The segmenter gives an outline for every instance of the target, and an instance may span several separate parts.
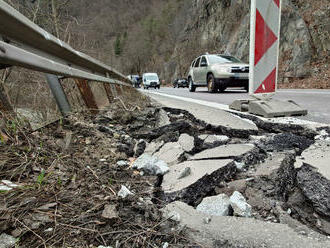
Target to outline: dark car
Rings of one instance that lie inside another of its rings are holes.
[[[175,79],[173,82],[173,86],[174,88],[178,87],[176,88],[183,87],[188,87],[188,80],[185,78],[178,78],[180,79]]]

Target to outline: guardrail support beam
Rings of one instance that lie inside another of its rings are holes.
[[[110,84],[106,83],[103,83],[104,88],[108,99],[110,104],[112,102],[114,97],[113,96],[111,91]]]
[[[62,115],[65,116],[71,112],[71,108],[63,89],[61,84],[60,83],[58,76],[51,74],[46,74],[46,76],[47,82],[49,86],[57,104]]]
[[[75,79],[75,81],[81,94],[84,101],[86,105],[90,110],[92,114],[97,114],[98,112],[98,106],[96,102],[92,91],[88,83],[88,80],[82,79]]]

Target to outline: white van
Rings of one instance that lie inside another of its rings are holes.
[[[143,87],[144,89],[148,89],[149,87],[158,88],[159,90],[160,86],[160,81],[158,76],[157,73],[144,73],[142,77]]]

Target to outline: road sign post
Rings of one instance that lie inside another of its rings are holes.
[[[233,102],[229,108],[241,111],[247,110],[250,113],[267,117],[275,117],[297,115],[307,115],[307,110],[301,109],[294,101],[279,101],[271,98],[275,94],[277,89],[278,67],[280,35],[281,9],[282,0],[251,0],[250,35],[250,46],[249,91],[249,95],[253,97],[253,100],[238,100]]]

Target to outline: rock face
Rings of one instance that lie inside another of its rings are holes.
[[[185,29],[181,33],[180,41],[178,42],[173,54],[173,59],[167,63],[165,75],[170,75],[174,78],[181,73],[182,61],[178,62],[178,56],[183,60],[188,59],[183,63],[189,65],[193,58],[205,51],[221,53],[228,53],[238,57],[244,61],[248,62],[249,58],[249,47],[250,1],[244,1],[240,0],[234,1],[225,0],[221,1],[193,0],[189,10]],[[330,21],[330,10],[327,1],[321,0],[316,0],[312,3],[307,0],[284,0],[282,3],[282,13],[280,41],[280,78],[298,78],[307,76],[311,74],[311,62],[314,60],[322,60],[329,55],[330,47],[330,29],[329,25]]]
[[[228,196],[224,194],[204,198],[202,202],[196,207],[196,210],[203,213],[215,216],[228,216],[230,212],[231,208],[230,207],[230,201]]]

